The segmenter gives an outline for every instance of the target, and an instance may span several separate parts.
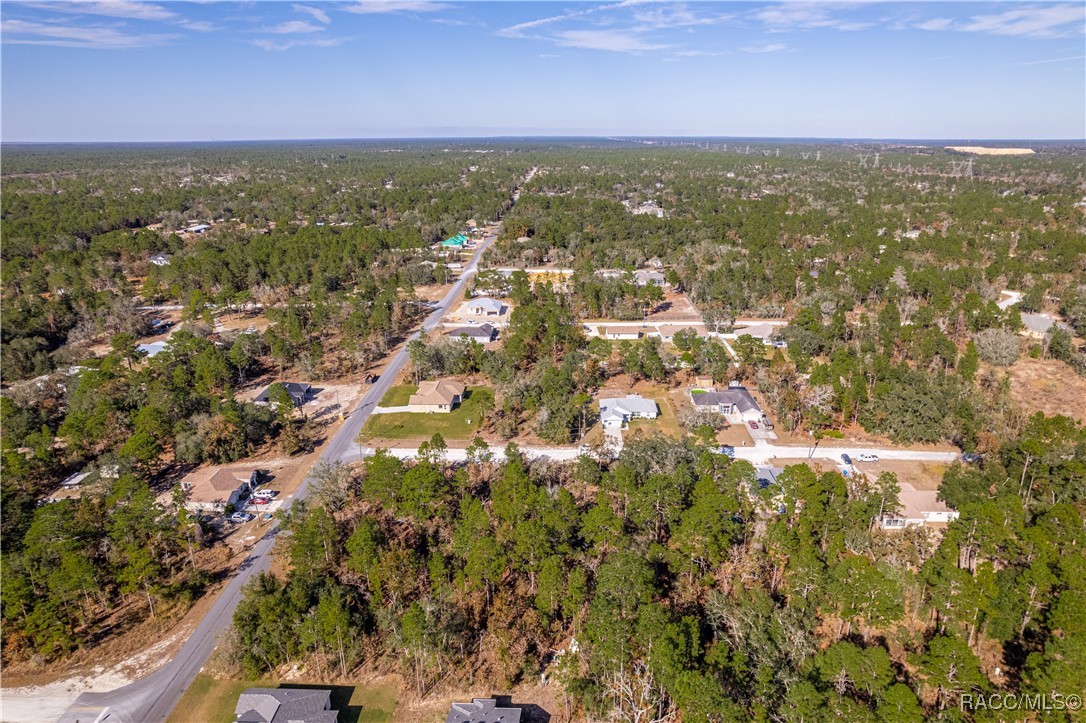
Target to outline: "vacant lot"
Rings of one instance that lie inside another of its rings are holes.
[[[1010,393],[1015,402],[1031,414],[1039,411],[1049,415],[1064,415],[1081,421],[1086,420],[1086,405],[1082,404],[1086,397],[1086,379],[1078,375],[1064,362],[1050,359],[1041,360],[1022,357],[1008,369],[1011,381]]]
[[[230,723],[236,719],[234,712],[239,695],[245,690],[252,687],[289,688],[319,688],[332,689],[332,706],[339,711],[339,723],[381,723],[392,720],[397,701],[397,687],[390,684],[333,685],[298,683],[281,684],[276,680],[221,680],[200,673],[186,692],[169,718],[167,723]]]
[[[483,387],[475,387],[466,389],[464,401],[450,413],[407,413],[377,414],[370,417],[363,428],[362,433],[365,441],[370,444],[383,439],[398,440],[411,439],[426,440],[438,432],[447,440],[467,440],[473,437],[478,431],[486,411],[494,407],[494,395],[491,389]],[[387,394],[381,405],[389,405]],[[407,389],[411,387],[399,387],[389,391]]]
[[[917,490],[938,490],[948,465],[943,463],[907,460],[882,460],[876,463],[855,462],[856,471],[873,479],[883,472],[892,472],[897,476],[900,483],[910,485]],[[811,460],[796,458],[776,458],[772,460],[772,466],[785,467],[796,464],[809,464],[813,469],[827,471],[840,470],[842,465],[836,461],[817,457]]]

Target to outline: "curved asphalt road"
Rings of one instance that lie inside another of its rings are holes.
[[[166,720],[217,644],[219,635],[229,628],[245,584],[254,576],[268,569],[275,538],[279,530],[277,521],[273,520],[261,538],[173,660],[157,671],[114,691],[82,694],[60,719],[58,723],[156,723]],[[363,397],[330,442],[325,447],[319,460],[350,460],[352,451],[362,452],[355,441],[361,428],[408,360],[407,343],[392,358],[378,379]],[[409,337],[408,342],[433,329],[454,303],[462,299],[467,281],[476,273],[479,259],[497,236],[491,235],[483,240],[449,292],[423,323],[422,329]],[[293,501],[305,499],[310,484],[307,477],[292,497],[284,500],[282,509],[289,509]]]

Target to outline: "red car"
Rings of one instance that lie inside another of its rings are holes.
[[[271,499],[268,498],[256,497],[252,499],[251,504],[256,505],[265,505],[270,503]]]
[[[750,428],[755,430],[759,429],[759,427],[758,423],[754,421],[750,421],[749,424]]]

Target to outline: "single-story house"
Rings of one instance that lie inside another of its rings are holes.
[[[446,413],[451,412],[453,407],[461,402],[466,388],[464,384],[456,381],[447,380],[421,382],[416,393],[410,396],[408,403],[411,412],[434,413]]]
[[[462,249],[469,240],[469,238],[463,234],[458,234],[443,241],[440,245],[444,248],[449,248]]]
[[[622,279],[629,272],[621,269],[599,269],[594,272],[597,277],[608,280]]]
[[[260,472],[252,469],[218,469],[208,468],[191,473],[183,482],[183,487],[186,491],[186,507],[192,512],[220,512],[228,505],[236,506],[248,496],[258,483]]]
[[[599,399],[601,424],[606,428],[621,428],[627,425],[630,419],[656,419],[659,415],[657,406],[655,401],[643,398],[639,395],[628,395],[621,398],[603,398]]]
[[[171,256],[167,254],[156,254],[149,257],[149,262],[157,266],[164,266],[169,265]]]
[[[612,326],[600,327],[600,335],[606,339],[617,340],[635,340],[640,338],[642,334],[642,327],[630,326],[617,326]]]
[[[732,383],[725,391],[708,391],[692,390],[690,396],[694,407],[701,411],[709,411],[737,419],[733,421],[758,421],[762,418],[763,413],[760,407],[746,388],[736,383]]]
[[[312,385],[304,383],[282,382],[281,384],[286,390],[292,401],[296,407],[300,407],[306,403],[312,393]],[[257,404],[266,405],[270,403],[270,394],[273,384],[264,389],[253,401]]]
[[[136,348],[140,352],[144,353],[145,356],[149,357],[153,357],[165,350],[168,344],[166,341],[159,341],[148,343],[138,344]]]
[[[495,340],[498,333],[497,329],[490,324],[486,323],[476,326],[468,326],[456,328],[445,333],[447,337],[460,338],[465,336],[473,340],[483,343],[487,343]]]
[[[211,229],[211,226],[207,224],[196,224],[185,229],[185,231],[190,233],[197,234],[202,234],[206,232]]]
[[[1049,314],[1037,313],[1021,313],[1020,316],[1024,327],[1021,333],[1026,336],[1037,339],[1043,339],[1047,333],[1055,327],[1070,331],[1070,327]]]
[[[503,314],[506,308],[500,301],[487,297],[482,297],[465,302],[461,307],[461,312],[471,315],[478,316],[499,316]]]
[[[734,331],[735,337],[739,337],[747,335],[764,342],[768,341],[777,329],[772,325],[763,323],[761,324],[754,324],[749,326],[737,328]]]
[[[885,515],[879,519],[879,526],[883,529],[890,530],[941,523],[947,523],[958,518],[959,514],[937,498],[938,490],[916,490],[905,482],[899,494],[900,511],[895,515]]]
[[[660,325],[656,327],[662,341],[669,343],[673,343],[675,334],[681,331],[686,331],[691,332],[700,337],[704,337],[704,330],[700,330],[695,327],[679,324],[674,324],[670,325]]]
[[[60,488],[72,488],[80,486],[82,483],[90,474],[89,472],[81,472],[70,475],[60,482]]]
[[[646,270],[639,270],[634,272],[634,277],[636,285],[640,287],[651,285],[663,287],[668,285],[664,275],[658,271]]]
[[[297,689],[269,688],[249,688],[241,694],[235,709],[236,723],[336,723],[338,719],[338,711],[331,708],[330,690],[301,688]]]
[[[474,698],[471,703],[460,703],[454,702],[446,719],[446,723],[520,723],[522,712],[520,708],[506,707],[499,707],[497,699],[491,698]]]

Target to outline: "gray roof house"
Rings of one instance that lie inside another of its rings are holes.
[[[623,427],[632,419],[656,419],[658,415],[658,409],[655,401],[643,398],[639,395],[628,395],[621,398],[601,398],[599,402],[601,423],[606,427]]]
[[[171,256],[167,254],[155,254],[149,258],[149,262],[153,264],[158,266],[162,266],[169,265]]]
[[[639,270],[634,272],[635,283],[638,287],[649,285],[654,285],[662,287],[668,285],[664,275],[658,271],[646,270]]]
[[[456,328],[450,331],[446,332],[446,335],[453,338],[459,338],[464,335],[473,340],[485,343],[493,341],[497,336],[497,329],[490,324],[485,323],[478,326],[469,326]]]
[[[505,311],[505,306],[500,301],[486,297],[470,300],[461,307],[467,314],[481,316],[499,316]]]
[[[763,411],[746,388],[734,383],[727,389],[722,391],[691,393],[691,400],[696,409],[704,411],[709,411],[727,415],[739,415],[745,420],[751,419],[756,420],[761,418]]]
[[[1040,313],[1021,313],[1020,317],[1024,327],[1023,334],[1036,338],[1042,338],[1054,327],[1071,330],[1066,324],[1051,315]]]
[[[327,689],[250,688],[241,694],[235,709],[236,723],[336,723],[338,719],[338,711],[331,709],[331,691]]]
[[[296,407],[299,407],[305,404],[312,392],[312,388],[310,384],[289,382],[281,382]],[[269,395],[273,384],[264,389],[253,401],[257,404],[267,404],[270,402]]]
[[[474,698],[471,703],[453,703],[445,723],[520,723],[522,712],[520,708],[504,707],[498,707],[498,701],[493,698]]]

